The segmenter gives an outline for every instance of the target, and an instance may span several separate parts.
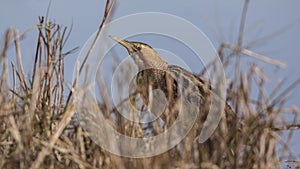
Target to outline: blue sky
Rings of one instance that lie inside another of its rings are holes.
[[[251,50],[269,57],[280,60],[286,63],[287,67],[283,69],[279,69],[271,65],[260,62],[256,62],[265,68],[266,74],[270,76],[270,80],[267,85],[271,88],[276,84],[277,80],[287,77],[288,84],[300,77],[300,71],[299,67],[300,59],[299,53],[300,43],[300,13],[299,11],[300,1],[296,0],[252,0],[250,3],[247,19],[245,37],[245,44],[252,42],[276,32],[281,31],[277,35],[254,46]],[[224,41],[232,43],[236,43],[240,18],[243,5],[243,1],[239,0],[229,0],[225,1],[221,0],[191,0],[187,1],[175,0],[168,0],[164,1],[158,0],[147,1],[135,0],[123,0],[118,2],[116,10],[113,19],[140,12],[161,12],[173,14],[183,18],[194,24],[206,34],[217,48],[220,41]],[[54,19],[58,23],[69,27],[73,22],[73,29],[65,50],[71,49],[77,46],[82,47],[87,39],[96,31],[102,18],[104,7],[104,1],[94,0],[85,1],[75,0],[53,0],[50,9],[49,18]],[[45,0],[28,0],[24,1],[16,0],[0,0],[0,37],[3,41],[5,30],[10,27],[14,27],[18,29],[22,32],[34,27],[38,21],[38,16],[45,15],[49,2]],[[21,42],[23,57],[25,61],[25,69],[30,67],[30,59],[33,59],[37,35],[35,30],[30,30],[25,39]],[[72,75],[78,52],[67,58],[66,63],[69,63],[66,69],[66,73]],[[293,93],[288,103],[290,105],[295,105],[299,107],[300,86]],[[292,143],[296,149],[300,150],[300,145],[296,143],[296,138]],[[153,46],[161,46],[160,42],[151,41]],[[299,132],[297,132],[297,138],[299,136]],[[71,78],[66,80],[71,81]]]
[[[266,1],[253,0],[250,3],[246,26],[245,44],[254,41],[278,31],[285,30],[264,43],[255,46],[251,49],[256,52],[284,62],[289,66],[282,70],[277,70],[272,66],[261,64],[266,67],[266,70],[272,73],[276,70],[275,78],[288,76],[291,82],[298,77],[298,67],[299,59],[297,52],[300,45],[300,13],[298,9],[300,2],[295,0],[282,1],[278,0],[264,0]],[[140,12],[163,12],[172,14],[186,19],[191,22],[204,32],[210,39],[217,48],[220,40],[236,43],[239,21],[243,5],[243,1],[237,0],[231,0],[224,2],[220,0],[205,1],[191,0],[186,3],[178,0],[168,1],[129,1],[123,0],[118,3],[115,14],[113,18],[118,18],[123,16]],[[91,0],[86,2],[75,0],[65,0],[61,1],[53,0],[50,9],[49,18],[54,19],[58,23],[67,26],[74,24],[70,39],[65,49],[70,49],[76,46],[82,47],[85,42],[91,34],[95,32],[102,18],[104,5],[104,1]],[[0,13],[0,34],[2,38],[5,31],[8,27],[14,27],[18,29],[22,32],[31,28],[36,24],[38,20],[37,16],[41,16],[46,14],[47,7],[49,2],[36,0],[19,1],[15,0],[1,0]],[[35,46],[36,35],[36,31],[31,30],[22,44],[24,54],[32,55],[34,52],[31,47]],[[74,62],[74,56],[69,62]],[[158,44],[150,44],[159,46],[159,41]],[[296,93],[300,92],[299,87],[298,89]]]

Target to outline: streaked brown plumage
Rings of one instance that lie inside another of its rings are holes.
[[[170,65],[164,60],[160,56],[152,47],[146,44],[139,42],[131,42],[112,36],[111,38],[119,43],[126,48],[129,54],[130,54],[138,68],[139,72],[136,77],[137,91],[140,94],[143,101],[147,106],[151,106],[150,98],[151,90],[157,89],[161,90],[164,94],[168,101],[169,109],[173,109],[180,95],[184,94],[187,100],[191,102],[199,101],[200,105],[204,105],[209,102],[209,97],[212,93],[210,85],[204,81],[194,74],[178,66],[174,65]],[[169,111],[173,113],[172,115],[165,115],[160,117],[165,121],[172,116],[176,118],[176,111]],[[232,110],[228,104],[226,104],[225,109],[225,113],[233,114]]]

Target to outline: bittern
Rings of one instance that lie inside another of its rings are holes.
[[[196,97],[202,106],[206,104],[211,94],[212,90],[209,84],[196,75],[190,72],[185,69],[175,65],[170,65],[150,46],[144,43],[140,42],[135,42],[124,40],[114,36],[109,36],[114,40],[126,48],[130,56],[131,56],[138,68],[138,73],[136,77],[136,90],[140,95],[145,105],[150,106],[156,106],[151,104],[151,90],[159,89],[163,92],[168,101],[169,109],[171,109],[176,105],[176,101],[181,96],[180,92],[186,93],[187,98],[186,99],[193,102]],[[227,103],[225,106],[225,113],[233,114],[232,110]],[[161,117],[164,121],[172,115],[169,114],[165,114]],[[176,113],[173,113],[173,117],[177,117]],[[168,112],[172,112],[171,110]]]

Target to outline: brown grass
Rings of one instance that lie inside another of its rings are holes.
[[[281,85],[275,86],[271,95],[267,97],[265,85],[267,77],[262,67],[257,66],[257,59],[280,67],[285,65],[283,63],[255,53],[248,49],[243,48],[243,32],[249,0],[246,0],[242,16],[238,43],[236,45],[225,42],[219,47],[219,54],[225,68],[234,67],[236,71],[233,76],[228,76],[228,101],[236,112],[232,117],[224,117],[211,138],[202,144],[193,141],[197,130],[192,130],[182,142],[167,152],[150,158],[134,159],[116,156],[104,150],[90,139],[88,135],[77,122],[74,109],[74,102],[76,98],[72,92],[77,83],[76,79],[72,85],[66,85],[64,69],[64,57],[72,51],[63,53],[63,47],[67,38],[67,28],[63,28],[55,23],[40,17],[38,27],[38,36],[35,57],[31,72],[24,72],[21,60],[22,56],[20,48],[20,35],[16,29],[10,29],[5,33],[4,44],[0,49],[0,137],[0,168],[146,168],[261,168],[280,168],[286,155],[291,155],[289,148],[289,140],[293,136],[292,129],[299,129],[299,124],[295,122],[291,124],[284,122],[283,117],[287,112],[295,114],[297,120],[298,111],[296,107],[288,108],[284,106],[288,94],[298,82],[292,85],[281,93],[277,93]],[[114,127],[132,136],[143,136],[142,127],[137,130],[129,126],[134,124],[121,118]],[[107,117],[114,115],[120,117],[116,111],[110,111],[106,109],[110,103],[107,95],[102,95],[104,102],[100,103],[102,112]],[[15,47],[16,63],[7,64],[7,52],[13,46]],[[103,21],[99,29],[99,34],[108,17],[113,4],[108,0]],[[246,55],[253,58],[246,68],[241,69],[241,62]],[[280,136],[284,130],[291,130],[288,140],[283,140]],[[87,66],[83,62],[78,68],[78,75]],[[259,89],[255,99],[249,94],[253,93],[254,87]],[[101,93],[105,93],[106,88],[101,81]],[[283,149],[276,149],[277,144],[283,145]],[[300,163],[294,160],[294,164]]]

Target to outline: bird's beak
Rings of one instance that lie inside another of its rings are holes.
[[[110,35],[109,37],[123,46],[127,49],[129,53],[133,52],[134,48],[134,47],[130,42],[119,38],[115,36]]]

